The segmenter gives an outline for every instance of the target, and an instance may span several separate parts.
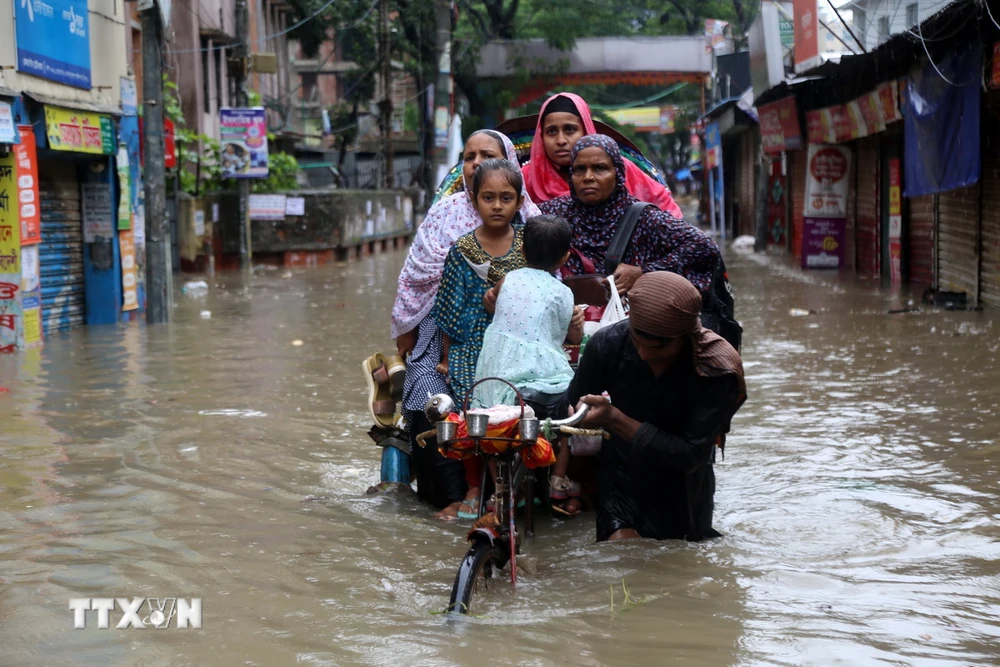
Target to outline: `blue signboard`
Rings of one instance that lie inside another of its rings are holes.
[[[87,0],[14,0],[16,28],[17,67],[20,72],[79,88],[91,89],[91,73]]]

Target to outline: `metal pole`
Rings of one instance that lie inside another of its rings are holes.
[[[388,0],[380,0],[380,41],[383,93],[383,101],[381,107],[383,131],[383,148],[385,155],[384,187],[391,189],[395,187],[395,180],[393,160],[392,131],[392,100],[390,30],[388,7]]]
[[[169,322],[171,311],[170,274],[172,265],[170,231],[166,211],[162,62],[162,29],[159,8],[155,4],[141,13],[142,35],[144,158],[144,201],[147,232],[147,322],[152,324]]]
[[[723,161],[720,156],[718,171],[718,190],[720,219],[719,224],[720,238],[723,243],[726,239],[726,230],[727,222],[725,196]]]
[[[709,205],[709,212],[711,223],[711,231],[714,238],[716,234],[715,197],[714,176],[714,168],[708,170]]]
[[[247,0],[236,0],[234,13],[235,31],[240,40],[234,49],[234,59],[237,69],[236,92],[236,104],[240,107],[249,107],[248,84],[249,34],[249,10]],[[246,270],[251,268],[252,253],[248,202],[249,198],[250,184],[248,179],[242,178],[237,180],[238,192],[240,269]]]
[[[452,0],[441,0],[436,3],[435,16],[437,32],[438,74],[434,89],[434,148],[432,153],[434,168],[434,185],[437,185],[438,175],[445,172],[451,165],[446,164],[447,158],[448,131],[451,119],[451,99],[453,83],[451,69],[451,37],[453,4]],[[441,136],[439,124],[444,123],[444,136]]]

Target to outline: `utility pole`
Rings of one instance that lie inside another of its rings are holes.
[[[450,125],[452,104],[451,43],[453,0],[438,0],[435,6],[435,18],[437,34],[436,42],[438,57],[438,73],[434,91],[434,130],[433,173],[436,184],[452,165],[447,164],[448,129]]]
[[[383,148],[385,156],[385,164],[384,187],[391,189],[395,187],[392,138],[392,103],[390,29],[388,10],[388,0],[380,0],[379,10],[381,62],[382,70],[381,74],[384,100],[380,104],[382,119],[383,139]]]
[[[233,50],[232,64],[236,75],[236,106],[241,107],[249,107],[248,82],[249,60],[249,9],[247,0],[235,0],[234,19],[236,34],[240,40]],[[241,270],[247,270],[251,268],[252,253],[249,214],[249,203],[250,181],[245,178],[237,179],[239,204],[239,236],[240,266]]]
[[[144,157],[144,206],[147,231],[147,322],[151,324],[165,323],[170,320],[172,301],[171,296],[172,268],[170,231],[166,211],[162,61],[162,24],[160,10],[155,2],[141,12],[142,38]]]

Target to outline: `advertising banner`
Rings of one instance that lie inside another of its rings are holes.
[[[891,282],[894,287],[902,284],[901,260],[901,238],[902,216],[901,191],[902,187],[901,172],[901,161],[897,158],[888,159],[889,184],[889,227],[888,231],[889,243]]]
[[[819,53],[818,22],[817,0],[794,0],[793,6],[794,18],[794,69],[797,74],[817,66],[822,62]]]
[[[115,151],[113,122],[111,116],[45,105],[46,132],[49,146],[52,150],[112,155]]]
[[[87,0],[15,0],[14,5],[17,69],[21,72],[78,88],[91,90],[91,76],[89,14]]]
[[[850,165],[850,151],[846,147],[814,145],[810,144],[808,152],[805,216],[828,218],[846,218]]]
[[[22,143],[13,147],[17,170],[17,182],[21,240],[21,245],[37,244],[41,242],[40,215],[40,203],[38,177],[38,166],[36,150],[36,143],[33,126],[23,125],[18,128],[23,139]]]
[[[119,241],[121,257],[123,300],[122,310],[126,311],[138,309],[137,281],[134,236],[130,228],[119,232]]]
[[[127,147],[122,143],[119,147],[116,159],[117,165],[117,172],[119,183],[119,200],[117,210],[117,228],[119,231],[131,229],[131,201],[130,171]]]
[[[711,169],[718,167],[721,163],[721,153],[722,149],[721,144],[721,135],[718,124],[712,123],[706,127],[705,134],[705,145],[706,149],[705,160],[705,169]]]
[[[19,347],[25,348],[37,346],[42,341],[39,249],[38,245],[22,246],[21,255],[21,294],[22,335],[19,341]]]
[[[846,234],[846,219],[835,219],[804,217],[803,222],[802,257],[802,269],[838,269],[844,265],[844,257]]]
[[[268,151],[266,121],[264,106],[250,108],[222,108],[220,112],[220,121],[222,176],[226,178],[266,178],[268,174]]]
[[[20,300],[21,268],[21,256],[20,231],[18,219],[16,171],[14,154],[9,152],[6,156],[0,157],[0,352],[12,352],[17,348],[19,333],[21,329],[21,304]]]
[[[799,122],[797,105],[794,97],[788,97],[769,104],[763,105],[758,108],[762,138],[763,149],[765,153],[773,154],[802,148],[802,137]]]

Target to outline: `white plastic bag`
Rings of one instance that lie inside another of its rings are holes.
[[[600,322],[600,329],[616,323],[627,318],[623,305],[615,284],[614,277],[609,275],[607,279],[610,291],[610,298],[602,316]]]

